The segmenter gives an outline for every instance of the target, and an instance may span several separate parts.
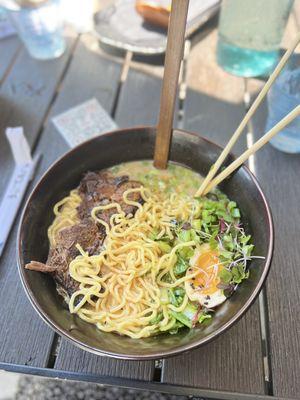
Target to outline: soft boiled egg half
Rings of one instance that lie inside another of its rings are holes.
[[[220,282],[219,273],[224,267],[220,262],[218,255],[219,255],[218,250],[212,250],[208,244],[202,244],[195,252],[189,263],[190,265],[187,271],[188,275],[197,273],[197,275],[189,280],[185,281],[185,289],[187,295],[191,301],[196,301],[207,308],[213,308],[224,302],[226,299],[222,289],[217,287]]]

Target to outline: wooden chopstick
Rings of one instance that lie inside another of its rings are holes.
[[[179,74],[181,62],[183,55],[186,25],[189,4],[189,0],[172,0],[171,11],[169,23],[167,45],[161,95],[159,119],[157,129],[154,156],[154,166],[160,169],[165,169],[167,165],[172,134],[174,113]]]
[[[274,136],[287,125],[300,115],[300,104],[287,115],[271,129],[256,142],[247,150],[211,181],[206,187],[203,193],[203,196],[209,192],[217,185],[225,179],[235,170],[240,166],[252,155],[256,152],[268,142]]]
[[[272,73],[266,83],[241,122],[222,152],[217,160],[208,173],[197,192],[196,191],[195,197],[199,197],[203,195],[205,191],[205,189],[209,184],[216,174],[239,137],[243,131],[247,124],[266,95],[272,85],[294,51],[300,41],[300,31],[294,40],[291,45],[285,53]]]

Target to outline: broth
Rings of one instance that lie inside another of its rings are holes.
[[[201,175],[186,167],[171,162],[166,170],[159,170],[153,166],[153,160],[144,160],[142,161],[137,161],[122,163],[107,170],[118,176],[124,175],[128,175],[131,179],[139,181],[151,190],[167,194],[174,193],[193,196],[203,180]]]

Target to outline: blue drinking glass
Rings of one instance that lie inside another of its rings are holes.
[[[217,51],[217,60],[219,65],[226,71],[238,76],[251,77],[263,75],[267,75],[273,70],[279,59],[279,50],[281,41],[291,8],[294,0],[223,0],[222,5],[219,23],[219,33]]]
[[[270,129],[297,106],[300,104],[300,68],[299,63],[293,60],[281,73],[271,88],[268,94],[268,116],[266,124],[266,131]],[[270,143],[279,150],[288,153],[300,153],[300,116],[294,120],[275,136],[271,139]]]
[[[9,15],[17,30],[21,39],[24,43],[31,56],[37,59],[51,59],[59,57],[64,53],[66,46],[65,40],[63,36],[63,22],[61,16],[59,0],[26,0],[17,2],[20,7],[13,8],[9,10]]]

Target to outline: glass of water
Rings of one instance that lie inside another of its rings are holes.
[[[31,56],[37,59],[51,59],[59,57],[64,53],[66,46],[65,40],[63,36],[63,22],[61,16],[59,0],[19,0],[16,2],[16,7],[9,8],[9,15],[27,49]]]
[[[293,4],[293,0],[223,0],[222,5],[219,23],[219,34],[217,52],[217,60],[219,65],[225,70],[235,75],[246,77],[251,77],[269,74],[275,66],[279,58],[279,51],[280,45],[289,14]]]
[[[300,68],[299,55],[293,57],[276,80],[268,93],[268,116],[266,124],[266,131],[270,129],[297,106],[300,104]],[[270,143],[279,150],[288,153],[300,153],[300,116],[294,120],[275,136],[271,139]]]

